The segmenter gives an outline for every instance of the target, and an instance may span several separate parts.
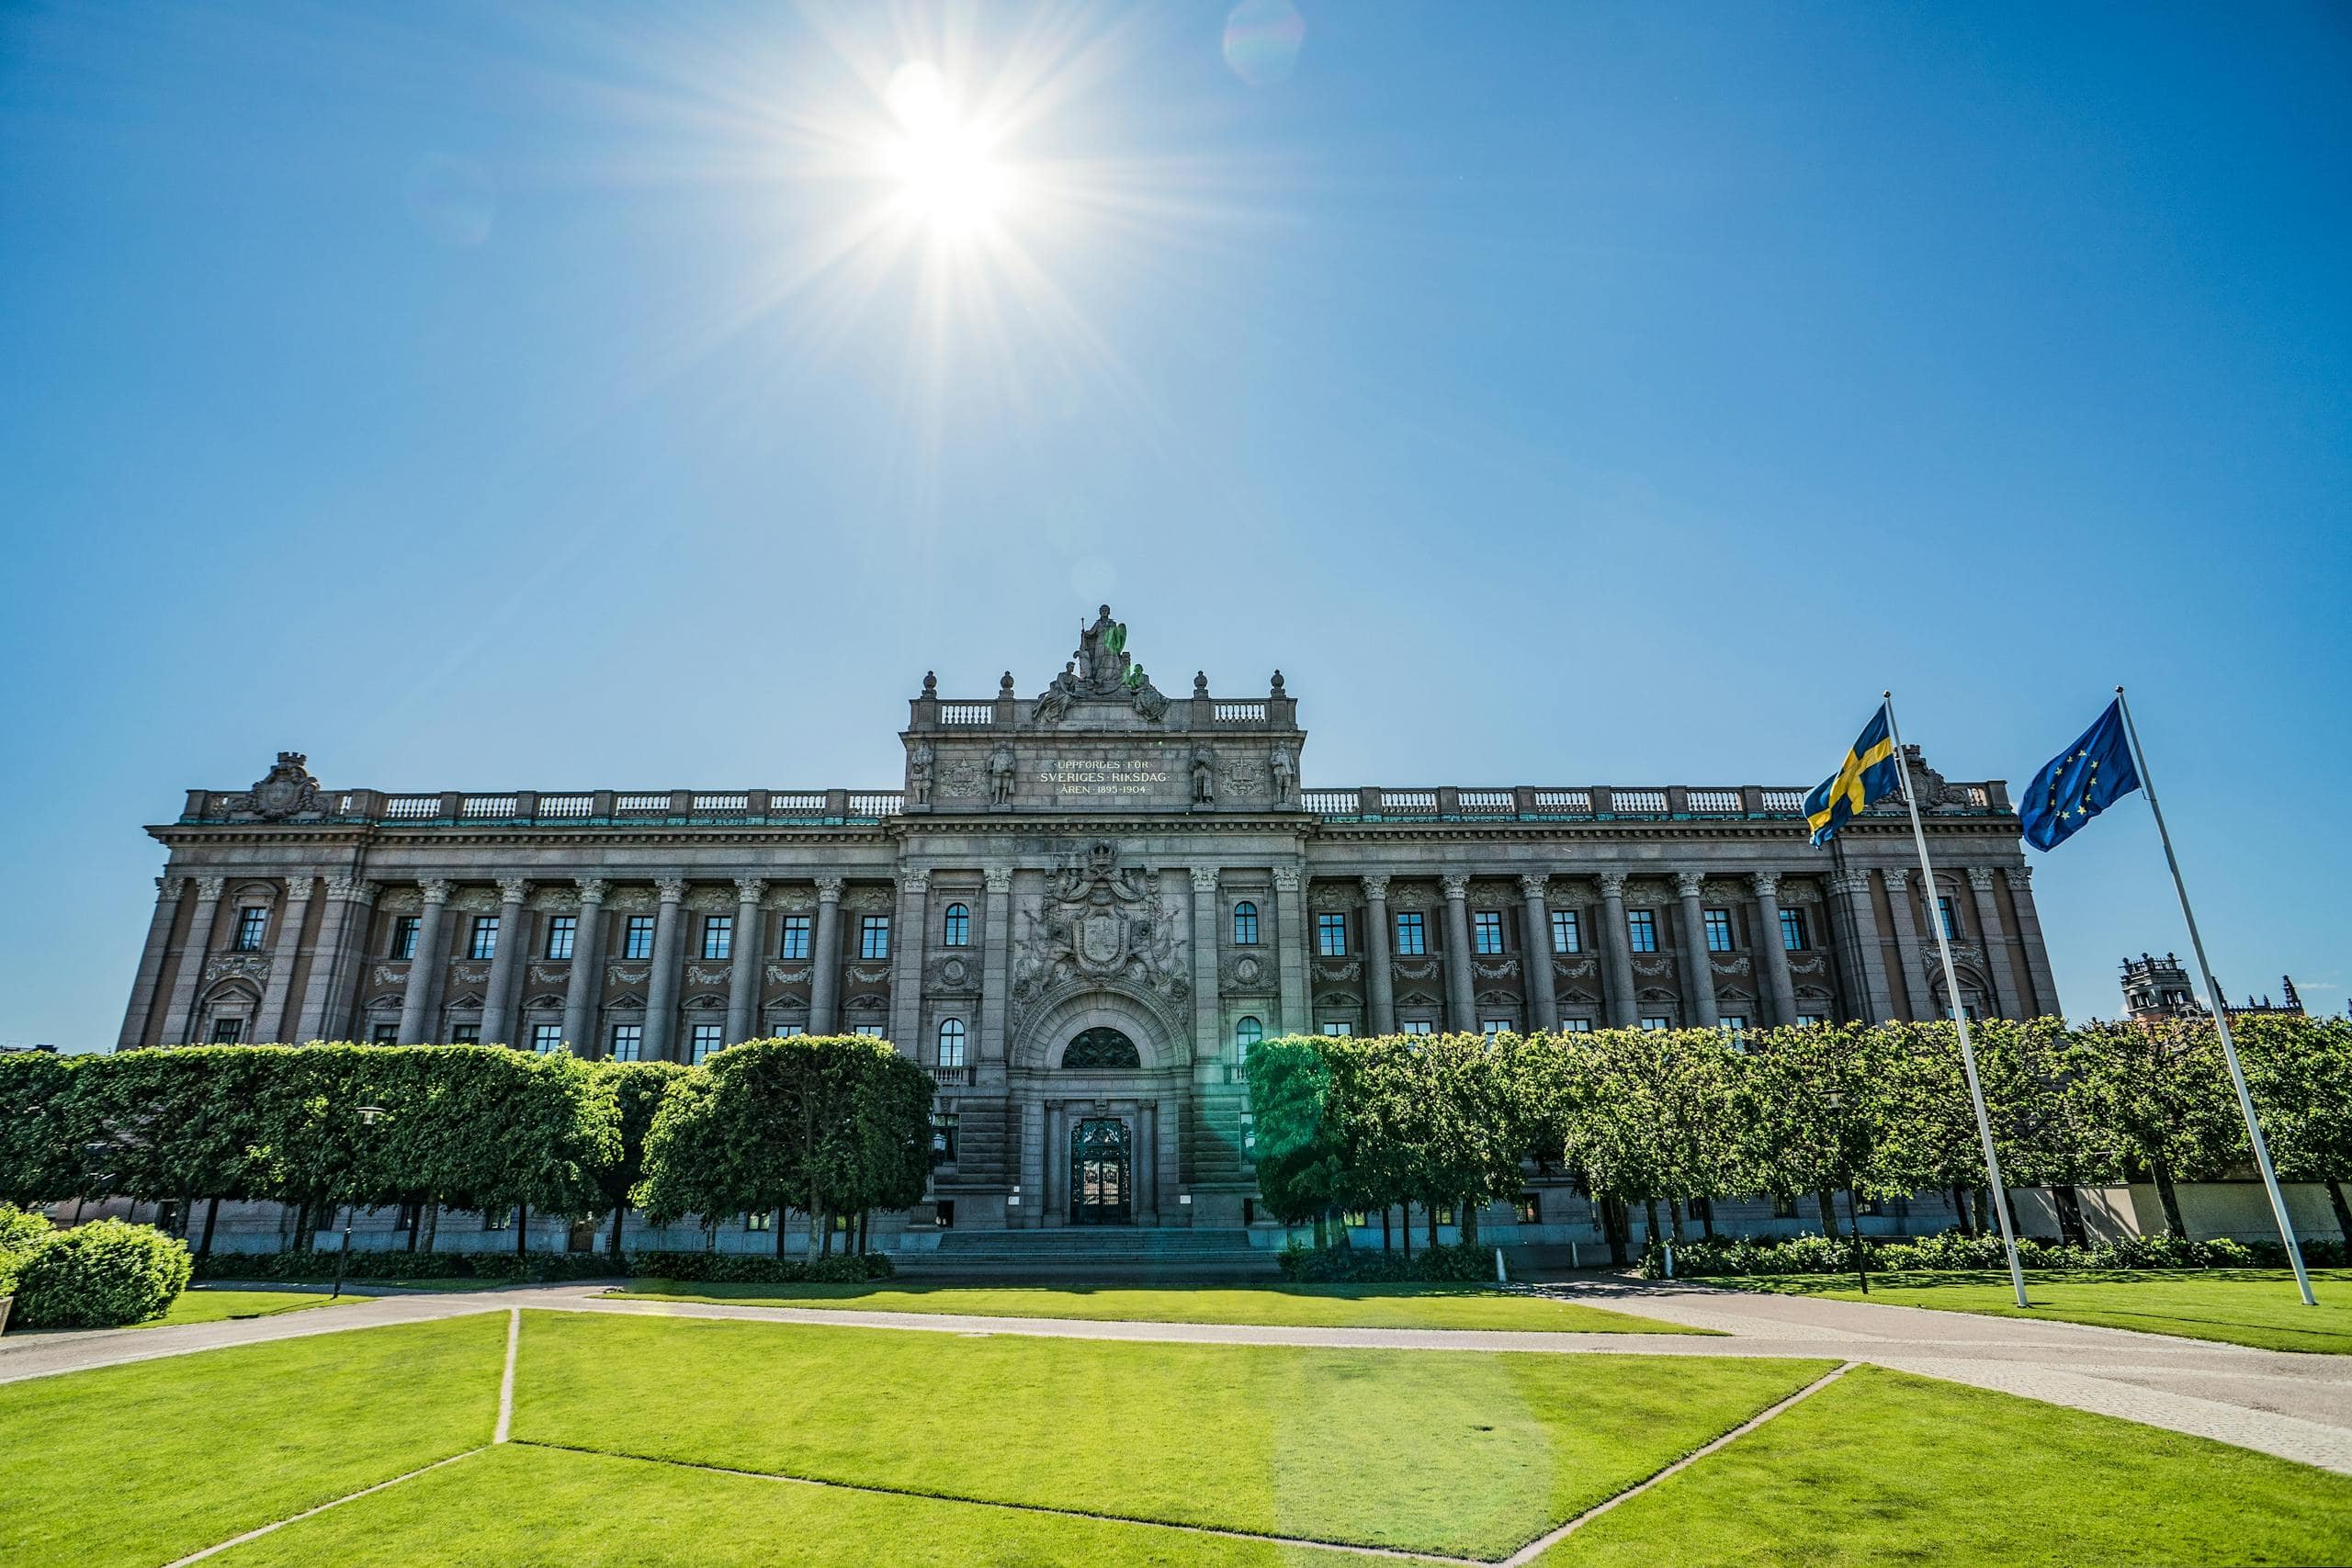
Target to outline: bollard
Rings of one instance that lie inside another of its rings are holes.
[[[1496,1280],[1498,1284],[1509,1283],[1502,1248],[1498,1246],[1495,1249]]]
[[[1670,1281],[1674,1277],[1674,1265],[1672,1247],[1670,1243],[1663,1245],[1664,1267],[1664,1277]]]

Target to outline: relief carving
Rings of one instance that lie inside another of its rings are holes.
[[[1190,977],[1178,949],[1181,918],[1164,907],[1158,874],[1119,865],[1116,846],[1099,840],[1056,873],[1036,903],[1022,908],[1024,928],[1014,957],[1011,1001],[1014,1019],[1022,1018],[1051,988],[1071,979],[1123,979],[1144,986],[1170,1003],[1189,996]]]

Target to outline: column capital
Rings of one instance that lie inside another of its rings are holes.
[[[1442,875],[1440,880],[1444,897],[1450,901],[1459,901],[1466,898],[1469,878],[1465,873],[1449,873]]]
[[[1705,875],[1704,872],[1686,871],[1674,873],[1679,897],[1686,899],[1699,898]]]
[[[1881,874],[1883,877],[1890,894],[1900,894],[1907,890],[1911,874],[1905,867],[1883,868]],[[1855,873],[1860,888],[1867,890],[1867,872]]]
[[[685,879],[675,877],[657,879],[655,886],[660,901],[664,904],[676,904],[684,899],[687,886]]]
[[[756,904],[763,897],[766,886],[764,879],[754,876],[736,878],[734,884],[738,892],[738,901],[741,904]]]
[[[1981,894],[1990,892],[1994,883],[1994,873],[1992,867],[1973,866],[1966,869],[1965,874],[1973,889]]]
[[[159,875],[154,879],[160,900],[164,901],[175,902],[184,897],[190,879],[184,875]]]
[[[1012,888],[1013,873],[1011,867],[989,866],[983,869],[984,889],[990,894],[1009,894]]]
[[[1191,884],[1195,893],[1213,894],[1218,887],[1221,873],[1218,867],[1195,865],[1188,868]]]
[[[1303,874],[1300,867],[1286,865],[1279,865],[1272,868],[1272,880],[1278,892],[1298,892],[1303,883]]]
[[[1374,902],[1385,902],[1391,879],[1388,874],[1367,874],[1360,878],[1363,892],[1368,900]]]
[[[1781,873],[1770,871],[1750,873],[1748,878],[1754,894],[1759,898],[1776,898]]]
[[[592,877],[575,879],[582,905],[601,905],[608,895],[611,885],[608,879]]]
[[[286,897],[288,901],[307,901],[312,895],[317,879],[313,874],[290,874],[286,877]]]
[[[820,902],[838,904],[842,898],[845,879],[836,876],[820,876],[813,879]]]
[[[418,886],[427,905],[447,903],[454,886],[450,880],[442,878],[427,878],[419,880]]]
[[[225,878],[219,875],[197,877],[196,884],[198,897],[202,900],[217,901],[220,897],[225,887]]]
[[[1549,874],[1521,874],[1518,879],[1523,898],[1532,902],[1548,899]]]
[[[328,888],[330,896],[343,901],[372,904],[379,892],[377,885],[366,879],[345,876],[329,878]]]
[[[527,879],[521,877],[508,877],[499,879],[497,884],[503,904],[521,904],[527,898],[531,885]]]
[[[1596,881],[1604,898],[1623,899],[1627,877],[1625,872],[1608,870],[1596,874]]]
[[[2029,864],[2020,864],[2004,869],[2004,875],[2013,888],[2023,890],[2030,886],[2033,868]]]
[[[929,878],[931,874],[929,868],[905,868],[899,871],[896,877],[899,891],[903,894],[927,894]]]

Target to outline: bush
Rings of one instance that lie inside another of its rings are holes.
[[[25,1263],[51,1236],[54,1229],[44,1214],[0,1201],[0,1296],[11,1296]]]
[[[415,1253],[371,1250],[352,1252],[345,1262],[346,1280],[477,1280],[522,1282],[604,1279],[620,1271],[604,1252],[541,1254],[517,1258],[510,1253]],[[779,1260],[770,1256],[695,1251],[630,1253],[624,1270],[631,1276],[750,1283],[854,1282],[890,1277],[895,1269],[884,1254],[840,1255],[818,1259],[813,1268],[798,1259]],[[202,1261],[198,1271],[206,1280],[320,1281],[334,1277],[338,1254],[330,1248],[264,1254],[212,1254]]]
[[[2018,1240],[2019,1265],[2026,1269],[2141,1269],[2286,1267],[2284,1247],[2277,1242],[2242,1242],[2227,1238],[2199,1242],[2167,1235],[2133,1236],[2084,1248],[2030,1237]],[[1689,1278],[1780,1273],[1831,1274],[1855,1271],[1851,1239],[1808,1235],[1779,1240],[1747,1238],[1696,1242],[1674,1248],[1675,1275]],[[1894,1241],[1865,1238],[1869,1268],[1876,1271],[2006,1269],[2006,1252],[2000,1237],[1951,1231],[1930,1236]],[[2342,1241],[2303,1242],[2304,1258],[2310,1267],[2338,1267],[2346,1251]],[[1662,1278],[1664,1262],[1654,1248],[1635,1270],[1642,1278]]]
[[[186,1245],[151,1227],[107,1218],[50,1235],[21,1264],[14,1315],[27,1327],[107,1327],[149,1321],[165,1313],[190,1280],[191,1265]]]
[[[766,1283],[820,1282],[851,1283],[889,1278],[896,1272],[891,1258],[880,1253],[842,1254],[808,1262],[800,1259],[781,1259],[766,1255],[717,1253],[713,1251],[670,1251],[630,1254],[628,1262],[631,1276],[695,1282]]]
[[[1476,1245],[1442,1246],[1415,1252],[1408,1260],[1401,1251],[1358,1248],[1351,1246],[1317,1248],[1293,1244],[1278,1255],[1278,1265],[1284,1279],[1305,1282],[1477,1281],[1492,1280],[1494,1267],[1492,1248]]]

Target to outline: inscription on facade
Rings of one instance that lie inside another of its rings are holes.
[[[1150,760],[1107,758],[1057,760],[1038,773],[1038,781],[1061,797],[1147,796],[1159,793],[1170,782],[1170,772]]]

